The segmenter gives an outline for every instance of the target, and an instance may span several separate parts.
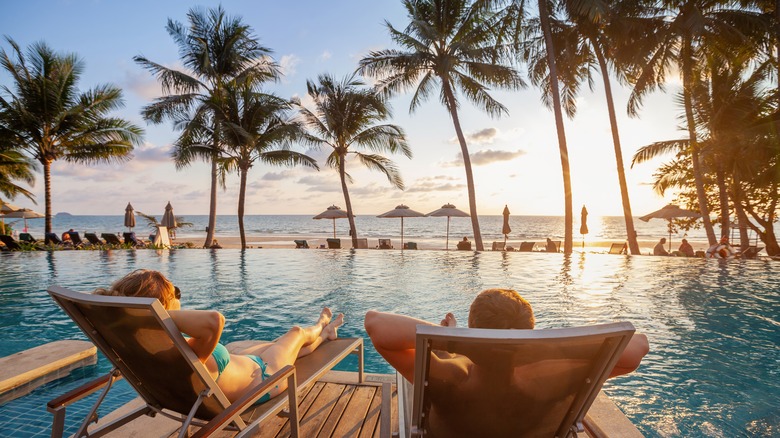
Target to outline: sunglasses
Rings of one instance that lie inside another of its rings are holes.
[[[176,286],[174,286],[174,288],[175,298],[179,300],[181,299],[181,290]]]

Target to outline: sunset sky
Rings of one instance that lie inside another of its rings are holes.
[[[107,82],[122,88],[127,106],[116,114],[146,129],[145,143],[135,151],[132,161],[119,165],[83,166],[57,161],[53,166],[53,211],[75,214],[120,215],[129,201],[138,211],[161,213],[169,200],[181,215],[208,214],[209,166],[203,162],[177,172],[170,158],[170,147],[177,135],[169,123],[148,126],[141,118],[140,109],[162,93],[154,78],[131,60],[137,54],[170,67],[180,66],[177,49],[165,28],[168,17],[186,24],[186,13],[192,6],[216,7],[219,2],[141,1],[29,1],[5,2],[0,20],[0,29],[25,49],[33,42],[44,41],[58,52],[76,52],[86,63],[80,86],[84,90]],[[340,78],[354,71],[359,60],[370,51],[394,47],[388,36],[385,19],[401,30],[408,23],[400,1],[339,0],[330,2],[314,1],[282,2],[226,1],[222,3],[229,15],[240,15],[283,67],[285,75],[281,82],[266,89],[284,97],[306,96],[306,80],[325,72]],[[539,90],[530,86],[519,92],[494,92],[494,96],[509,108],[509,116],[492,120],[463,99],[460,117],[469,142],[480,214],[500,214],[506,203],[516,215],[562,215],[564,209],[560,160],[553,113],[542,105]],[[392,188],[382,175],[365,171],[348,162],[347,166],[355,181],[350,188],[355,214],[379,214],[403,203],[420,212],[429,212],[449,202],[466,211],[468,202],[464,171],[451,119],[436,95],[410,116],[408,94],[391,99],[393,122],[406,130],[414,158],[394,157],[406,184],[405,192]],[[575,211],[585,204],[592,215],[622,215],[622,210],[610,130],[600,76],[597,80],[593,93],[584,85],[575,119],[566,121]],[[336,171],[322,165],[327,151],[308,151],[321,162],[321,171],[257,166],[250,170],[246,214],[317,214],[330,204],[345,206]],[[684,137],[678,130],[679,108],[673,104],[677,84],[668,84],[667,93],[655,93],[647,98],[639,119],[624,115],[628,91],[613,83],[633,212],[638,217],[670,202],[654,193],[649,184],[659,161],[630,168],[630,159],[637,148],[655,141]],[[227,191],[219,190],[218,214],[236,214],[239,179],[234,175],[227,180]],[[44,212],[43,178],[41,173],[33,190],[37,196],[38,206],[21,197],[11,202]],[[9,74],[1,71],[0,85],[11,86]],[[0,45],[6,52],[11,48],[4,39]]]

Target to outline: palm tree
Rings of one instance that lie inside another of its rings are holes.
[[[9,199],[13,199],[17,196],[22,195],[35,202],[34,195],[28,190],[18,185],[13,181],[22,181],[32,186],[35,181],[33,170],[35,170],[35,163],[18,151],[9,150],[7,151],[0,151],[0,193]]]
[[[211,186],[208,230],[204,247],[210,247],[215,230],[217,201],[218,165],[222,149],[218,127],[215,118],[207,113],[193,116],[192,111],[209,111],[210,107],[204,103],[212,97],[219,97],[228,81],[238,78],[242,80],[254,78],[275,79],[279,76],[278,66],[268,58],[272,50],[260,45],[251,32],[251,28],[241,22],[241,17],[228,17],[221,6],[208,11],[193,7],[188,13],[189,28],[178,22],[169,19],[166,29],[179,48],[180,57],[187,71],[172,69],[139,56],[134,57],[135,61],[156,76],[161,84],[165,95],[143,109],[143,115],[146,120],[158,124],[167,119],[173,120],[176,129],[184,129],[188,121],[196,120],[212,122],[210,148],[202,154],[190,151],[176,150],[174,157],[178,168],[187,167],[195,158],[203,158],[211,162]]]
[[[629,111],[635,113],[644,95],[655,88],[663,86],[666,73],[674,67],[678,68],[682,77],[685,118],[688,130],[691,165],[694,176],[699,207],[706,233],[710,244],[715,244],[717,240],[709,215],[700,151],[700,147],[694,113],[693,91],[698,81],[694,73],[708,74],[701,64],[708,52],[716,54],[732,49],[751,45],[751,37],[758,39],[764,38],[766,34],[766,20],[757,12],[746,9],[731,9],[722,2],[711,0],[670,0],[663,3],[672,15],[662,22],[662,26],[657,29],[659,43],[647,56],[647,63],[638,75],[632,80],[634,87],[629,103]]]
[[[238,171],[240,178],[240,186],[238,204],[238,220],[242,249],[246,249],[246,243],[243,219],[246,194],[246,187],[248,171],[257,162],[278,166],[304,165],[319,170],[315,160],[307,155],[289,150],[291,142],[302,136],[300,124],[289,121],[287,117],[291,109],[291,103],[274,95],[259,92],[249,80],[241,83],[228,83],[220,99],[216,101],[215,113],[219,121],[220,133],[226,146],[219,163],[225,172]]]
[[[372,152],[400,153],[410,159],[412,155],[401,127],[390,124],[376,124],[390,117],[390,109],[385,99],[370,90],[361,88],[365,83],[357,79],[352,75],[338,82],[331,75],[320,75],[317,83],[307,81],[308,96],[313,100],[315,107],[313,111],[304,107],[298,102],[303,120],[308,129],[305,141],[316,146],[327,146],[333,149],[326,161],[327,165],[338,171],[347,212],[353,244],[356,249],[358,236],[354,220],[354,215],[347,185],[352,180],[346,170],[347,157],[350,153],[362,164],[368,168],[382,172],[393,186],[403,190],[404,186],[402,179],[394,163],[382,155],[361,152],[354,149],[366,149]]]
[[[123,106],[121,89],[108,85],[100,85],[85,92],[79,92],[77,85],[84,67],[83,62],[73,54],[57,54],[43,42],[30,45],[26,58],[17,44],[11,38],[6,38],[12,47],[12,55],[0,49],[0,64],[13,78],[14,90],[3,87],[7,97],[0,96],[0,141],[4,142],[3,150],[9,145],[40,163],[43,169],[45,188],[45,232],[51,232],[52,209],[51,204],[51,164],[57,160],[86,164],[120,162],[130,159],[133,146],[141,141],[143,132],[140,128],[122,119],[106,116],[109,112]]]
[[[460,146],[465,168],[473,233],[477,251],[484,250],[478,219],[475,189],[469,152],[458,114],[459,102],[458,92],[492,116],[499,116],[507,112],[506,108],[489,94],[489,86],[513,90],[525,86],[519,74],[513,67],[501,63],[510,47],[498,44],[501,15],[491,12],[480,2],[473,3],[466,0],[403,0],[410,22],[403,31],[396,30],[388,21],[386,24],[392,39],[405,50],[372,51],[360,63],[360,71],[364,74],[381,78],[376,87],[388,96],[417,86],[409,108],[411,113],[438,88],[440,100],[450,114]]]

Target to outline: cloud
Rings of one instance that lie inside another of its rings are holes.
[[[326,50],[320,55],[319,59],[322,61],[326,61],[329,60],[332,56],[331,52]]]
[[[279,172],[268,172],[264,174],[261,178],[262,180],[271,181],[277,181],[287,179],[295,176],[295,171],[291,170],[284,170]]]
[[[480,145],[487,144],[492,144],[497,137],[501,134],[497,128],[486,128],[478,131],[465,134],[466,140],[468,144]],[[457,144],[458,142],[457,136],[452,138],[447,141],[452,144]]]
[[[172,162],[172,146],[170,145],[160,147],[147,142],[141,146],[134,149],[133,154],[135,160],[141,163],[158,163],[162,161],[167,161]]]
[[[300,62],[301,61],[299,57],[293,54],[288,54],[290,55],[285,55],[280,58],[279,63],[281,71],[285,78],[283,81],[285,83],[289,83],[288,78],[295,75],[297,72],[297,67]]]
[[[471,162],[474,166],[483,166],[497,162],[510,161],[527,153],[522,150],[513,151],[489,150],[480,151],[470,154]],[[442,167],[459,167],[463,165],[462,153],[458,153],[457,158],[453,161],[442,163]]]

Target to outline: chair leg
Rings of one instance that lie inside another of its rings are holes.
[[[390,438],[391,436],[392,396],[392,384],[388,382],[384,382],[381,387],[382,395],[382,399],[380,409],[380,438]]]

